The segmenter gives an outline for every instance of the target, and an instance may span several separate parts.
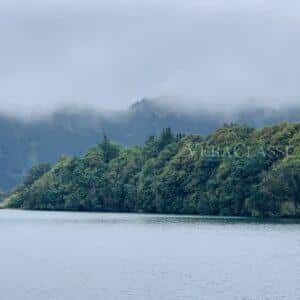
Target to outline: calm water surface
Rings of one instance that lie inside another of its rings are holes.
[[[262,223],[244,219],[208,218],[185,216],[92,213],[36,212],[6,210],[0,210],[0,300],[114,300],[131,299],[135,300],[220,299],[300,299],[300,224],[295,221]]]

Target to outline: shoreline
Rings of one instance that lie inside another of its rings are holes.
[[[92,214],[112,214],[137,215],[160,216],[174,217],[191,218],[197,219],[198,218],[203,220],[207,219],[208,220],[223,220],[242,221],[246,221],[256,223],[264,222],[273,223],[271,222],[285,221],[289,222],[294,221],[297,223],[300,223],[300,216],[279,216],[269,217],[241,216],[237,216],[231,215],[227,216],[217,215],[211,215],[189,214],[185,214],[163,213],[139,212],[109,211],[91,211],[69,210],[58,210],[36,209],[10,208],[4,206],[0,206],[0,210],[12,211],[29,212],[39,212],[62,213],[69,213]]]

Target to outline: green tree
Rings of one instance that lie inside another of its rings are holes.
[[[117,157],[120,151],[120,147],[119,146],[112,143],[110,141],[106,134],[104,132],[102,141],[100,144],[100,148],[102,149],[103,159],[104,162],[107,163],[114,158]]]
[[[25,186],[29,186],[31,185],[38,179],[51,169],[51,165],[48,163],[41,163],[36,166],[32,167],[29,171],[24,180],[24,184]]]

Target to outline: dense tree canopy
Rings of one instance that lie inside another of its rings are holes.
[[[10,207],[33,209],[101,211],[171,213],[248,216],[300,216],[300,124],[285,123],[280,125],[257,130],[249,127],[232,124],[223,126],[206,138],[198,135],[174,135],[169,128],[164,129],[159,137],[151,136],[143,147],[139,146],[124,148],[113,143],[105,136],[102,143],[90,150],[82,157],[63,157],[51,168],[46,165],[37,166],[30,171],[23,185],[14,190],[9,196],[8,201]]]
[[[104,113],[82,109],[64,109],[50,115],[39,118],[30,118],[30,120],[23,120],[0,113],[0,189],[6,192],[22,182],[26,173],[33,166],[42,162],[55,163],[61,155],[80,156],[87,152],[92,146],[99,142],[101,131],[105,131],[110,138],[124,146],[141,145],[145,142],[146,137],[153,135],[159,135],[163,128],[171,127],[174,132],[182,132],[186,134],[195,133],[206,135],[210,134],[225,122],[243,123],[256,128],[277,124],[284,121],[300,122],[300,105],[291,106],[287,105],[277,108],[253,104],[230,110],[225,113],[220,110],[214,111],[199,107],[192,112],[188,110],[178,111],[174,105],[159,101],[143,99],[123,111]],[[165,132],[166,136],[162,142],[166,142],[169,133]],[[149,152],[155,149],[149,148]],[[151,137],[148,142],[151,144]],[[160,147],[156,147],[157,152]]]

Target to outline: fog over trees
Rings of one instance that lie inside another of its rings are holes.
[[[199,107],[193,111],[180,109],[169,103],[145,99],[136,103],[126,110],[101,113],[88,110],[60,110],[53,114],[36,119],[24,120],[5,115],[0,116],[0,188],[7,190],[22,182],[23,179],[29,168],[39,163],[53,163],[63,155],[82,155],[91,147],[101,141],[103,130],[114,141],[123,145],[142,145],[150,135],[159,135],[163,128],[170,127],[174,132],[208,134],[225,123],[239,123],[258,128],[268,125],[272,125],[287,121],[295,122],[300,120],[300,106],[283,106],[276,109],[272,107],[260,105],[243,106],[230,109],[221,107],[221,109],[216,110]]]

